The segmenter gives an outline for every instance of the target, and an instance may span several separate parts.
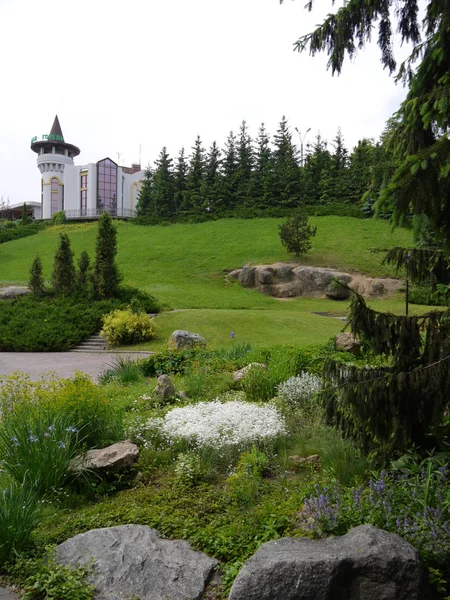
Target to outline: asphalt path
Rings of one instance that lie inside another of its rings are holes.
[[[0,375],[10,375],[16,371],[29,374],[31,380],[35,381],[48,374],[56,374],[56,376],[65,378],[74,376],[75,370],[87,374],[97,380],[101,373],[114,364],[119,357],[129,358],[134,361],[152,354],[148,352],[76,352],[24,353],[2,352],[0,356]]]

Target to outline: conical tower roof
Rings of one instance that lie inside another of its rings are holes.
[[[50,132],[48,135],[44,135],[40,140],[36,137],[32,139],[31,145],[31,149],[38,154],[44,153],[67,154],[70,158],[74,158],[80,154],[80,149],[72,144],[65,142],[61,127],[59,121],[58,116],[56,115]]]
[[[56,114],[50,133],[50,135],[60,136],[62,139],[62,141],[64,141],[64,137],[61,128],[58,117]]]

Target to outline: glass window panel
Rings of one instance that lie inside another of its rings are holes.
[[[99,183],[103,183],[105,180],[105,175],[101,174],[98,179],[99,179]]]
[[[105,171],[104,166],[99,166],[98,169],[99,174],[104,174]]]

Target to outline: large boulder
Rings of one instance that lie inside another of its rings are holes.
[[[161,539],[157,531],[146,526],[138,525],[125,525],[115,527],[93,530],[78,535],[57,546],[55,550],[55,558],[57,562],[72,566],[85,565],[94,560],[94,568],[90,580],[97,590],[96,600],[129,600],[136,598],[143,600],[199,600],[218,562],[204,554],[193,550],[187,542]]]
[[[22,286],[8,286],[0,288],[0,300],[5,300],[14,299],[22,296],[27,295],[32,293],[30,289],[26,287]]]
[[[355,528],[344,536],[317,541],[306,539],[285,538],[263,544],[253,557],[245,563],[232,587],[228,600],[419,600],[430,600],[432,596],[427,584],[425,572],[417,551],[407,542],[398,536],[368,525],[364,525]]]
[[[189,332],[185,330],[176,330],[171,334],[169,341],[169,348],[174,349],[187,348],[191,348],[200,346],[203,347],[207,345],[205,339],[198,334]]]
[[[87,469],[95,471],[108,470],[122,470],[132,467],[137,461],[139,457],[139,451],[137,446],[129,440],[125,440],[104,448],[88,450],[83,457],[74,459],[72,466],[75,470],[80,469]]]
[[[157,379],[157,383],[154,392],[155,395],[165,400],[171,397],[175,396],[175,389],[173,384],[169,377],[165,374],[161,374]]]
[[[255,267],[251,267],[247,265],[240,270],[239,280],[244,287],[254,287],[255,283]]]

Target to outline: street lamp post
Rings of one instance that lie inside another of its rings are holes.
[[[409,266],[411,255],[408,253],[405,258],[406,276],[406,280],[405,301],[405,313],[407,317],[409,314]]]
[[[311,128],[308,128],[304,134],[303,133],[303,137],[297,127],[295,127],[300,139],[300,146],[301,158],[300,156],[301,162],[301,167],[305,166],[304,165],[304,161],[303,159],[304,155],[303,151],[304,147],[304,141]]]

